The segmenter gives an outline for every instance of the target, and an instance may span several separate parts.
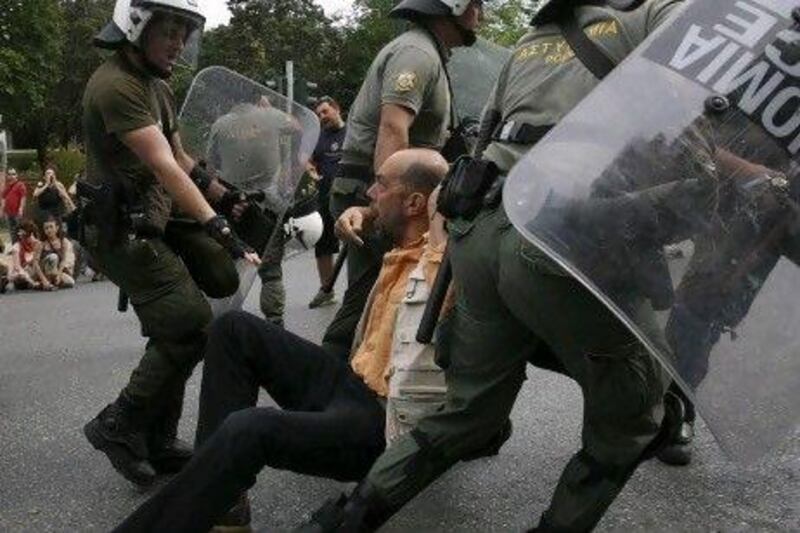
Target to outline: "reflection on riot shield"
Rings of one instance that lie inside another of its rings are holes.
[[[675,18],[639,49],[569,115],[512,170],[504,189],[504,207],[516,228],[595,293],[661,361],[694,402],[722,447],[735,457],[755,459],[797,427],[800,420],[800,306],[795,305],[800,293],[800,178],[795,157],[800,147],[800,31],[790,12],[798,4],[788,0],[688,1]],[[645,301],[657,314],[656,328],[632,312]]]
[[[188,153],[204,158],[211,171],[216,174],[232,189],[250,197],[250,206],[239,220],[231,220],[237,233],[266,259],[273,260],[284,239],[282,219],[293,202],[296,190],[319,135],[319,121],[312,111],[245,77],[222,67],[210,67],[200,72],[193,81],[180,114],[182,138]],[[241,260],[237,266],[240,276],[239,292],[229,298],[211,301],[215,314],[241,307],[255,279],[256,269]]]

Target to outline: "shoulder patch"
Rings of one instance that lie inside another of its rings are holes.
[[[395,90],[399,92],[407,92],[412,91],[416,87],[417,83],[417,77],[416,73],[412,72],[402,72],[396,77],[395,84]]]

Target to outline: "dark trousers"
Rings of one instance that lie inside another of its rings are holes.
[[[211,325],[203,375],[195,456],[180,474],[118,527],[116,531],[157,532],[206,532],[235,502],[238,496],[254,484],[259,471],[265,466],[352,482],[363,477],[385,446],[384,433],[385,412],[374,393],[351,371],[348,365],[316,345],[250,314],[236,310],[219,318]],[[259,388],[263,386],[281,408],[255,407]]]

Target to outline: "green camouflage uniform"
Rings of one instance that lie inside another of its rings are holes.
[[[658,364],[620,321],[583,287],[522,237],[512,226],[501,207],[486,207],[472,220],[460,219],[449,221],[450,249],[457,292],[456,306],[440,325],[437,334],[439,363],[445,368],[449,394],[444,411],[422,420],[416,431],[400,439],[379,458],[366,480],[391,510],[399,508],[455,463],[496,445],[526,375],[526,361],[533,353],[579,382],[585,400],[581,450],[568,462],[540,525],[543,530],[584,531],[594,527],[644,456],[660,430],[663,413],[661,401],[668,380]],[[521,121],[537,126],[555,124],[599,83],[574,55],[555,25],[535,26],[520,42],[503,72],[488,105],[505,120]],[[652,0],[628,14],[590,6],[578,7],[577,18],[592,39],[619,62],[664,19],[677,0]],[[530,146],[493,141],[483,154],[507,173]],[[643,316],[639,323],[653,317],[648,303],[642,300],[633,312]]]
[[[108,59],[93,75],[86,88],[83,101],[83,117],[87,157],[86,182],[95,185],[114,183],[127,186],[142,210],[149,237],[130,240],[123,234],[112,243],[100,237],[105,221],[87,227],[84,244],[101,272],[127,293],[141,324],[142,333],[148,340],[145,353],[121,395],[152,422],[152,431],[173,437],[181,414],[185,382],[198,362],[202,359],[206,336],[205,329],[212,317],[210,308],[204,296],[223,297],[234,293],[238,287],[238,276],[233,262],[226,251],[208,236],[198,224],[175,219],[171,199],[145,164],[118,139],[124,133],[157,124],[169,140],[177,129],[172,92],[165,82],[139,70],[119,52]]]
[[[332,182],[330,197],[331,214],[337,219],[348,207],[369,205],[367,190],[372,182],[373,162],[382,104],[394,104],[407,108],[416,115],[408,133],[410,146],[441,149],[446,140],[450,116],[450,94],[445,71],[433,36],[420,27],[412,27],[383,48],[373,62],[350,111],[340,165],[346,170]],[[348,289],[338,313],[326,332],[323,344],[345,355],[349,351],[358,320],[363,310],[368,294],[377,277],[383,256],[391,247],[390,241],[381,235],[365,235],[363,247],[348,246],[347,270],[348,274]],[[347,176],[347,166],[363,167],[370,180]]]

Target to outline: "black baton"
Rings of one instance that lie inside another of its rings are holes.
[[[119,290],[117,308],[119,312],[124,313],[128,311],[129,298],[127,294],[124,290],[120,288]]]
[[[431,343],[433,336],[447,293],[452,277],[452,267],[449,255],[449,245],[445,252],[443,258],[428,299],[423,317],[416,335],[416,340],[421,343],[426,344]]]
[[[327,293],[332,291],[343,267],[347,257],[348,252],[348,248],[347,244],[344,244],[342,250],[338,255],[334,267],[334,269],[330,278],[322,287],[322,291]]]

